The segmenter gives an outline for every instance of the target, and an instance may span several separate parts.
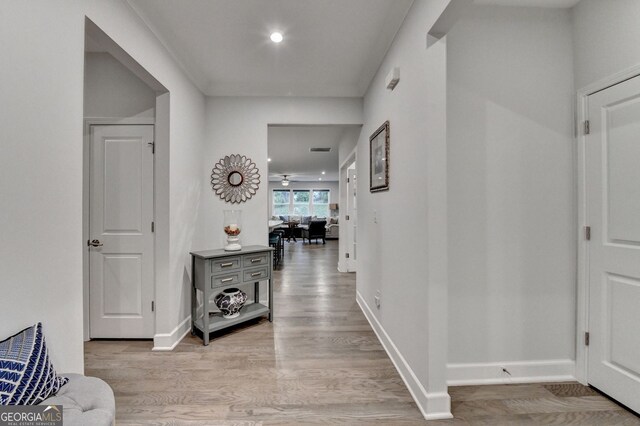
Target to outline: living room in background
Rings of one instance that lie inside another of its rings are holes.
[[[280,224],[269,227],[270,233],[281,235],[286,242],[306,245],[310,242],[326,245],[326,240],[337,240],[339,235],[338,200],[339,193],[338,170],[339,156],[346,138],[354,144],[357,139],[353,132],[360,126],[342,125],[269,125],[267,154],[268,172],[267,213],[270,224]],[[286,244],[281,250],[284,261],[281,265],[287,265],[287,260],[296,256],[294,245]],[[337,241],[331,241],[329,248],[337,245]],[[275,241],[279,240],[273,235],[269,235]]]

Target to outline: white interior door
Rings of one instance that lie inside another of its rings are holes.
[[[347,252],[349,253],[349,257],[347,260],[347,272],[356,272],[357,252],[357,182],[356,169],[348,169],[347,172],[348,177],[347,192],[347,214],[349,219],[345,221],[348,231],[348,239]]]
[[[90,306],[90,338],[148,338],[154,336],[154,315],[152,306],[154,291],[154,240],[152,232],[153,212],[153,125],[91,126],[90,217],[90,241],[94,244],[89,246]]]
[[[587,222],[591,228],[591,239],[589,243],[589,322],[590,344],[588,348],[588,379],[589,383],[635,411],[640,413],[640,76],[588,96],[590,133],[586,138],[586,151]]]

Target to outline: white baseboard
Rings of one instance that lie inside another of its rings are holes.
[[[575,381],[575,360],[558,360],[526,361],[459,364],[447,364],[447,382],[448,386],[469,385],[504,384],[567,381]],[[503,372],[504,367],[510,374]]]
[[[428,393],[391,339],[377,319],[359,292],[356,292],[356,300],[383,347],[406,385],[422,414],[426,420],[447,419],[453,417],[450,410],[450,398],[448,392],[434,393]]]
[[[161,334],[155,334],[154,339],[154,344],[153,351],[172,351],[183,338],[190,332],[191,328],[191,316],[189,316],[179,324],[171,333]]]

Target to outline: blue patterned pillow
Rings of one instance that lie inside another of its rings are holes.
[[[0,343],[0,405],[33,405],[38,404],[50,396],[55,395],[62,386],[68,382],[68,378],[58,377],[49,358],[47,349],[42,331],[42,323],[27,328]]]

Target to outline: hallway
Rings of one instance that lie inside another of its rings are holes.
[[[212,343],[204,348],[200,339],[188,335],[173,352],[151,352],[152,343],[148,341],[93,341],[85,344],[86,374],[106,380],[115,391],[117,425],[151,423],[221,425],[379,424],[384,425],[528,425],[558,424],[595,425],[640,425],[639,419],[590,389],[578,384],[532,384],[450,388],[454,420],[426,422],[388,357],[355,302],[355,275],[337,273],[338,242],[334,240],[323,244],[286,243],[284,263],[275,274],[275,319],[273,324],[262,320],[221,335],[212,335]]]
[[[85,344],[86,374],[103,378],[113,387],[116,397],[117,425],[163,421],[193,424],[282,424],[325,423],[360,424],[425,424],[421,414],[355,301],[355,274],[337,273],[338,241],[330,240],[325,244],[286,243],[284,263],[275,273],[275,318],[273,324],[262,320],[221,335],[212,335],[211,345],[204,347],[200,339],[188,335],[173,352],[151,352],[152,341],[93,341]]]

